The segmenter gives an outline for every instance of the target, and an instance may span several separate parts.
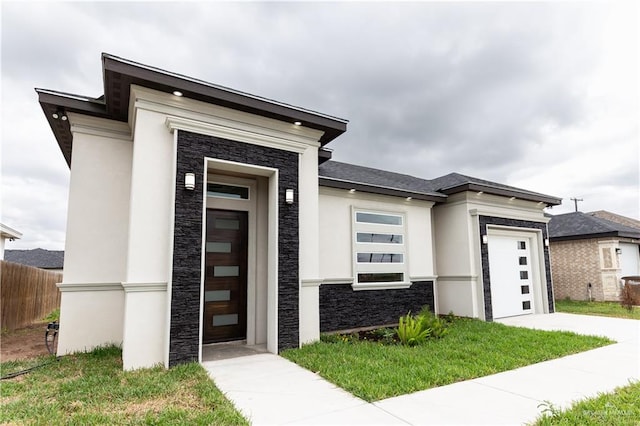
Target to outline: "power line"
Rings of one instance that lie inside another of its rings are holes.
[[[578,202],[581,201],[585,201],[581,198],[570,198],[570,200],[574,201],[575,211],[576,212],[578,212]]]

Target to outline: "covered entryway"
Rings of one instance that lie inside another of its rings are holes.
[[[248,234],[247,212],[207,209],[206,227],[204,300],[203,319],[203,343],[212,343],[245,339],[247,334],[247,268]]]

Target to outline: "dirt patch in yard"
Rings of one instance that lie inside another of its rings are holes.
[[[33,358],[42,355],[48,355],[48,351],[45,344],[45,334],[48,322],[37,322],[23,328],[10,332],[3,332],[0,338],[0,361],[5,362]]]

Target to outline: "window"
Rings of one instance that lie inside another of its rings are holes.
[[[380,224],[391,225],[402,225],[403,221],[401,216],[385,214],[370,213],[360,212],[356,212],[356,221],[362,223]]]
[[[357,263],[403,263],[403,254],[399,253],[363,253],[357,252]]]
[[[368,233],[358,232],[356,235],[356,241],[359,243],[380,243],[399,244],[403,244],[403,238],[402,234],[390,234],[372,233]]]
[[[384,288],[406,286],[408,279],[408,271],[406,259],[405,214],[400,214],[354,210],[353,218],[354,232],[353,247],[355,283],[353,288]]]
[[[213,197],[234,199],[238,199],[249,200],[249,188],[244,186],[233,185],[213,182],[209,182],[207,185],[207,197]]]

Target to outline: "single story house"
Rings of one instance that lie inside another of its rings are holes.
[[[122,344],[125,370],[162,363],[166,366],[202,359],[204,345],[231,340],[261,346],[272,353],[317,340],[321,332],[395,323],[399,316],[428,304],[434,312],[446,312],[489,320],[504,316],[554,312],[545,207],[559,204],[561,199],[455,173],[430,180],[332,161],[327,145],[347,130],[346,120],[233,90],[103,53],[104,96],[93,98],[37,88],[39,102],[71,171],[67,231],[58,352],[63,354],[113,342]]]
[[[5,260],[11,262],[24,265],[52,271],[53,272],[63,272],[64,259],[64,251],[56,250],[48,250],[40,248],[35,249],[15,250],[5,250]]]
[[[16,239],[20,239],[22,237],[22,233],[4,224],[0,223],[0,260],[4,260],[4,256],[5,250],[6,240],[12,241]]]
[[[551,258],[555,296],[559,299],[568,298],[575,300],[619,301],[622,277],[640,275],[640,223],[630,218],[603,211],[589,213],[577,212],[552,216],[549,223]]]

